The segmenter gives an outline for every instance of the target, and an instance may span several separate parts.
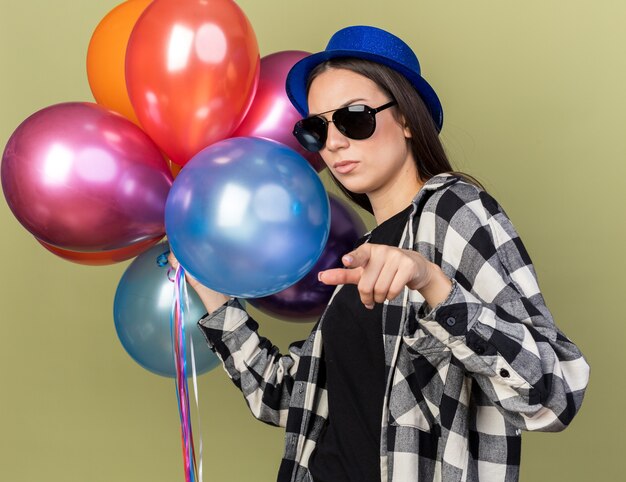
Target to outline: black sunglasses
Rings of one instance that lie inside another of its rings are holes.
[[[322,113],[323,114],[333,112],[331,121],[342,134],[350,139],[359,140],[367,139],[374,133],[376,126],[375,114],[398,103],[396,101],[392,101],[377,108],[372,108],[366,105],[351,105]],[[320,115],[308,117],[297,122],[294,127],[293,134],[306,151],[317,152],[323,148],[327,138],[328,126],[329,122]]]

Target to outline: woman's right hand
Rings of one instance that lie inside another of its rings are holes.
[[[202,284],[188,273],[185,270],[185,277],[187,282],[196,292],[205,306],[209,314],[221,306],[230,299],[230,297],[221,293],[215,291]],[[179,263],[171,249],[168,257],[168,261],[172,268],[177,269],[179,265]]]
[[[203,285],[202,284],[185,271],[185,277],[187,282],[194,290],[198,288],[202,289]],[[171,266],[174,270],[177,270],[179,266],[179,263],[172,250],[170,250],[168,257],[168,261]]]

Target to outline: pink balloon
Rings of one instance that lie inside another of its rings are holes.
[[[318,172],[326,167],[319,154],[305,151],[292,134],[294,124],[302,118],[286,96],[285,83],[287,74],[295,63],[310,54],[303,51],[280,51],[261,58],[259,83],[252,104],[243,121],[231,137],[241,137],[250,136],[266,138],[280,142],[295,150],[304,157]]]
[[[27,118],[14,132],[8,142],[2,159],[1,172],[2,187],[8,204],[15,216],[26,229],[43,242],[66,250],[87,252],[113,250],[164,235],[164,209],[167,196],[173,181],[168,166],[158,148],[142,130],[125,118],[96,104],[72,102],[54,105],[41,110]]]

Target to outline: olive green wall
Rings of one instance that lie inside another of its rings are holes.
[[[501,202],[519,230],[535,262],[544,294],[560,328],[580,346],[592,366],[592,381],[580,415],[563,434],[524,434],[522,481],[623,481],[620,461],[624,450],[624,357],[621,342],[626,332],[622,308],[626,216],[624,206],[626,99],[626,3],[621,1],[545,0],[495,0],[317,1],[243,0],[239,2],[257,32],[262,55],[285,49],[320,50],[334,30],[351,23],[375,24],[399,34],[413,46],[422,62],[423,72],[441,96],[446,117],[442,138],[456,167],[477,175]],[[2,270],[0,293],[0,481],[97,482],[184,481],[174,383],[143,370],[130,359],[116,337],[112,317],[113,295],[126,263],[109,267],[85,267],[65,262],[48,253],[19,225],[4,201],[0,203]],[[32,0],[21,2],[0,0],[0,147],[21,121],[36,110],[62,101],[92,100],[84,67],[89,36],[99,21],[118,1]],[[217,369],[199,378],[205,481],[273,481],[282,451],[282,430],[255,421],[222,369]],[[284,349],[291,340],[303,338],[311,326],[261,318],[263,333]]]

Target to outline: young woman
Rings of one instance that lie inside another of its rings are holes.
[[[319,151],[335,180],[348,196],[375,216],[377,225],[343,261],[345,267],[319,273],[321,282],[338,286],[326,310],[306,340],[292,344],[285,355],[258,333],[258,326],[237,301],[189,280],[205,303],[208,313],[198,324],[257,419],[287,428],[285,450],[278,481],[518,481],[522,430],[562,431],[580,408],[590,369],[576,346],[555,325],[539,290],[533,265],[515,229],[498,203],[468,176],[453,172],[438,138],[443,112],[436,94],[421,76],[417,57],[401,39],[374,27],[352,26],[334,34],[325,51],[307,57],[294,66],[287,79],[287,94],[304,118],[294,127],[294,134],[306,149]]]

